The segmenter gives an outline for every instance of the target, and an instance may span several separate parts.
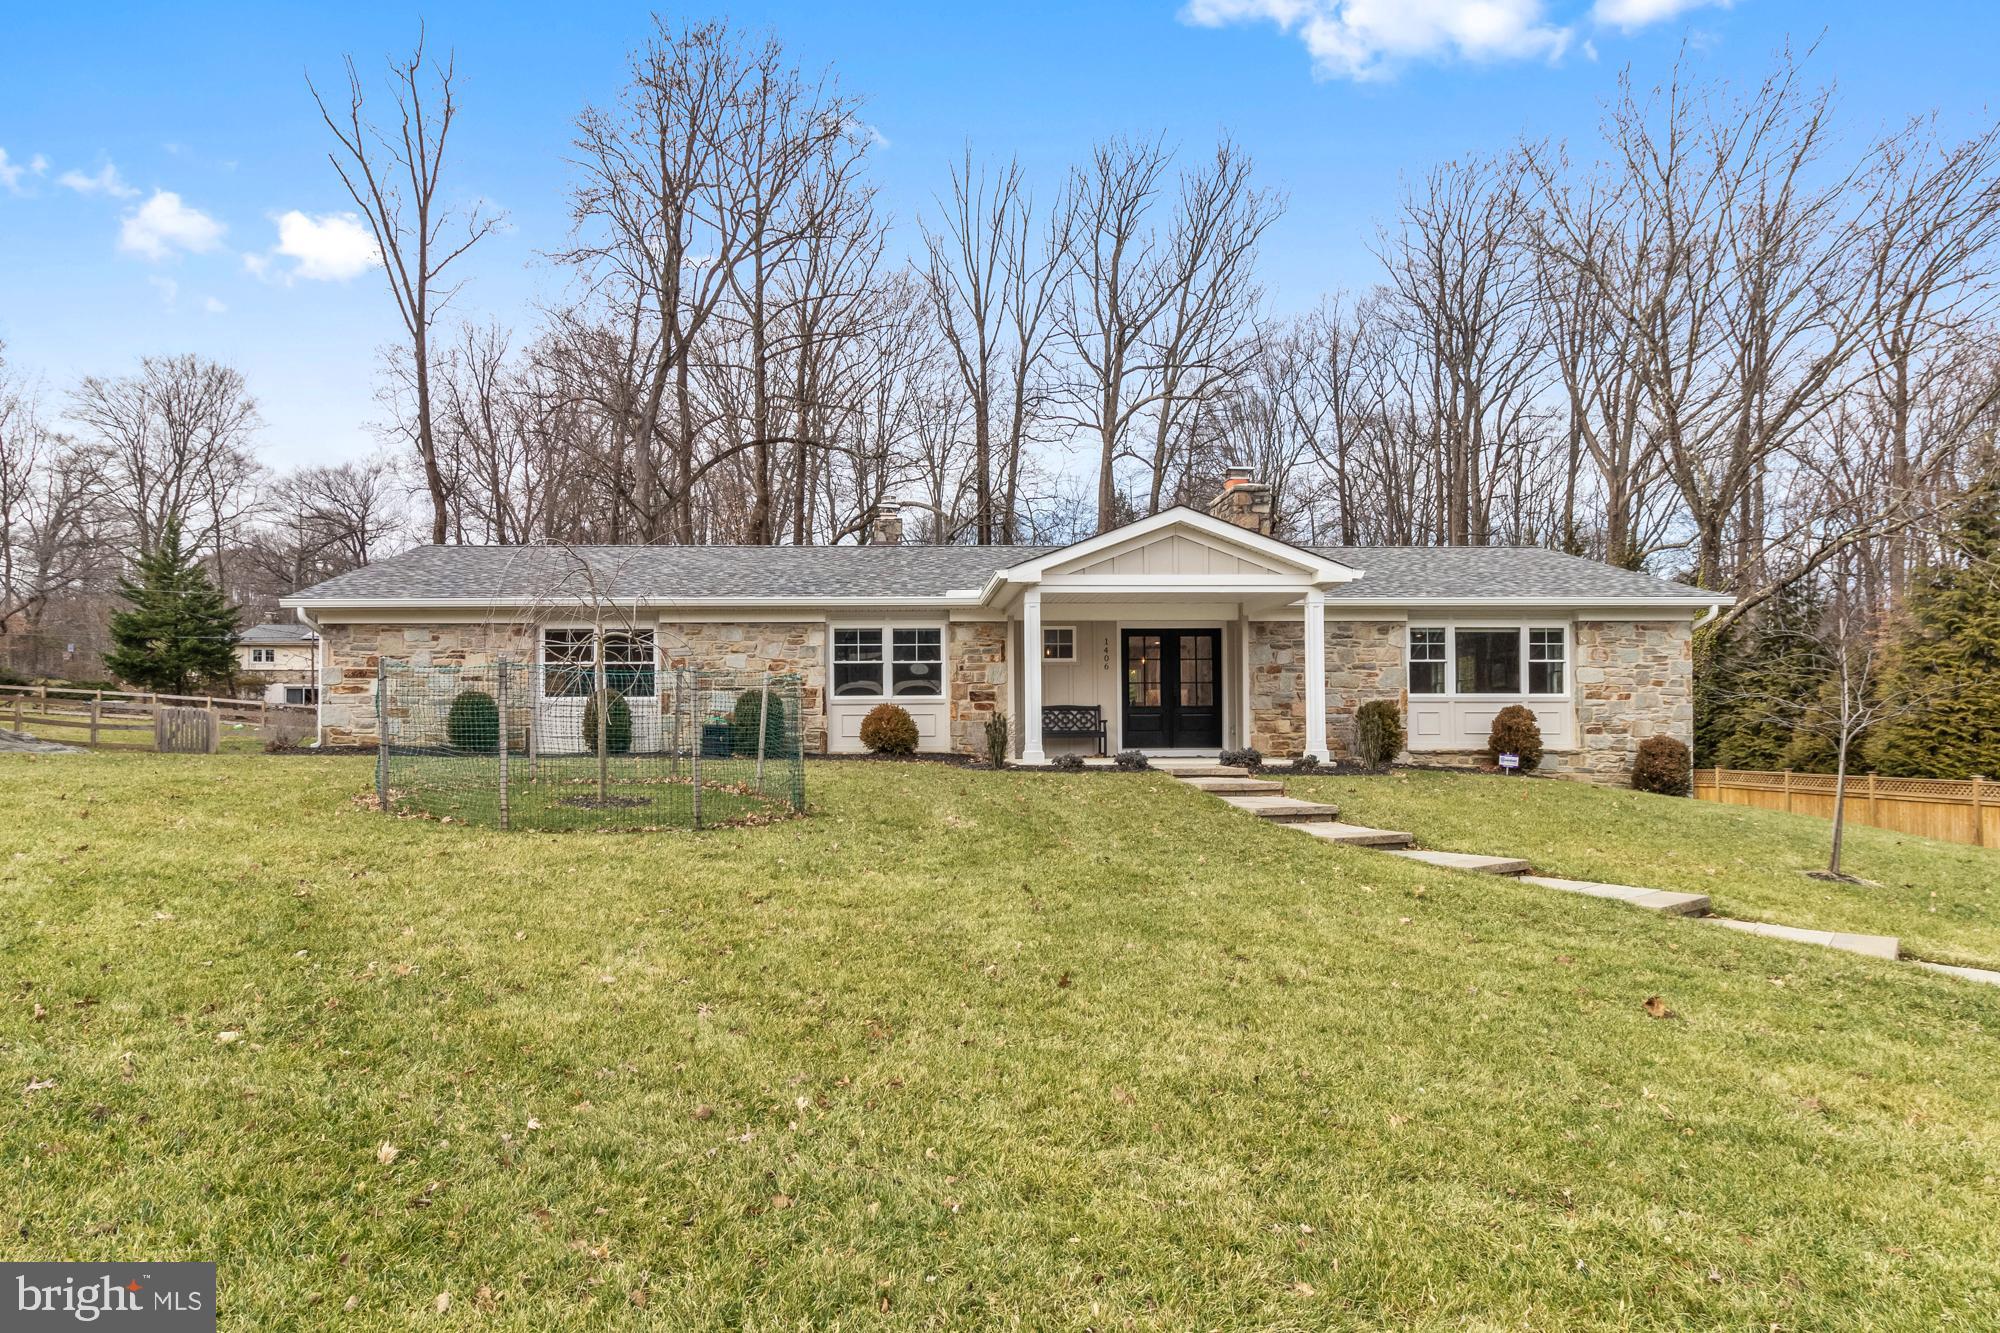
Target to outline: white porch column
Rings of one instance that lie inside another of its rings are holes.
[[[1044,764],[1046,760],[1042,745],[1042,652],[1041,589],[1029,587],[1022,596],[1022,674],[1021,761],[1026,764]]]
[[[1325,649],[1325,593],[1316,587],[1306,594],[1304,605],[1305,669],[1307,754],[1323,762],[1331,760],[1327,745]]]

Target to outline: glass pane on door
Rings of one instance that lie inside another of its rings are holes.
[[[1179,671],[1179,704],[1183,707],[1213,708],[1215,701],[1215,639],[1207,634],[1180,636]]]
[[[1159,707],[1162,699],[1162,640],[1160,635],[1130,635],[1127,642],[1127,704],[1138,707]]]

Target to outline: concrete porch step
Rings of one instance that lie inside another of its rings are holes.
[[[1718,917],[1705,918],[1720,926],[1768,938],[1819,945],[1878,959],[1894,960],[1899,957],[1899,941],[1894,937],[1814,930]]]
[[[1630,905],[1677,915],[1698,916],[1708,912],[1710,901],[1707,895],[1674,892],[1637,887],[1526,874],[1521,881],[1551,889],[1624,902]]]
[[[1292,822],[1290,827],[1324,840],[1345,845],[1387,849],[1408,846],[1415,841],[1411,833],[1377,829],[1330,820]]]
[[[1236,765],[1225,765],[1213,760],[1191,759],[1166,757],[1151,759],[1151,767],[1176,778],[1217,777],[1250,777],[1249,769]]]
[[[1522,859],[1440,851],[1407,849],[1399,850],[1391,849],[1388,854],[1418,861],[1435,867],[1470,872],[1506,876],[1523,875],[1531,869],[1529,863]]]
[[[1220,798],[1227,804],[1261,818],[1278,822],[1296,822],[1337,819],[1339,811],[1336,806],[1295,799],[1280,795],[1225,795]]]
[[[1180,778],[1188,785],[1202,791],[1219,795],[1281,795],[1285,789],[1283,783],[1266,779],[1247,777],[1228,777],[1195,776]]]

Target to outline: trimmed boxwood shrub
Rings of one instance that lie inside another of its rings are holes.
[[[1219,756],[1219,761],[1222,765],[1241,767],[1254,771],[1262,766],[1263,756],[1255,747],[1246,747],[1222,750]]]
[[[625,753],[630,751],[632,736],[632,716],[629,704],[623,694],[613,689],[591,696],[586,704],[582,719],[583,740],[586,750],[593,754],[598,753],[598,710],[600,698],[609,698],[605,716],[605,746],[609,753]]]
[[[730,724],[733,751],[739,757],[754,757],[758,752],[758,716],[760,707],[764,707],[764,752],[768,759],[786,755],[787,716],[784,700],[774,691],[762,691],[766,699],[760,704],[760,691],[752,689],[740,695],[734,708]]]
[[[1141,771],[1150,768],[1150,762],[1147,756],[1141,751],[1135,749],[1118,752],[1114,757],[1114,762],[1117,768],[1127,771]]]
[[[1512,753],[1519,757],[1521,771],[1526,772],[1537,768],[1544,754],[1543,741],[1538,722],[1531,711],[1523,705],[1510,705],[1501,709],[1495,717],[1489,736],[1487,750],[1489,758],[1497,765],[1499,754]]]
[[[452,748],[467,750],[493,750],[498,743],[499,717],[497,703],[491,694],[475,689],[466,689],[457,694],[449,708],[446,721],[446,736]]]
[[[1384,699],[1366,701],[1356,711],[1356,753],[1362,762],[1371,767],[1384,767],[1392,763],[1406,746],[1406,732],[1401,709],[1395,701]]]
[[[1067,772],[1079,772],[1084,770],[1085,766],[1084,756],[1074,753],[1066,753],[1055,756],[1051,761],[1051,766],[1057,770]]]
[[[1316,772],[1321,766],[1321,762],[1317,756],[1308,753],[1295,757],[1291,765],[1291,771],[1295,773],[1309,773]]]
[[[1638,746],[1632,774],[1632,787],[1639,791],[1670,796],[1686,796],[1690,794],[1691,770],[1691,754],[1687,745],[1672,736],[1656,735],[1643,739]]]
[[[914,721],[906,710],[894,704],[885,703],[876,706],[864,718],[859,731],[859,739],[870,751],[892,755],[907,755],[914,752],[920,738]]]

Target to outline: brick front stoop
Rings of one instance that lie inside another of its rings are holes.
[[[1900,959],[1899,941],[1894,937],[1813,930],[1713,916],[1707,895],[1537,875],[1524,859],[1418,849],[1413,834],[1340,822],[1338,807],[1288,797],[1281,781],[1253,776],[1247,769],[1203,764],[1161,768],[1184,784],[1214,796],[1235,808],[1329,842],[1378,850],[1427,865],[1458,872],[1503,876],[1547,889],[1616,901],[1665,914],[1685,916],[1761,937],[1826,947],[1882,960]],[[2000,985],[2000,971],[1911,960],[1924,969],[1979,983]]]

